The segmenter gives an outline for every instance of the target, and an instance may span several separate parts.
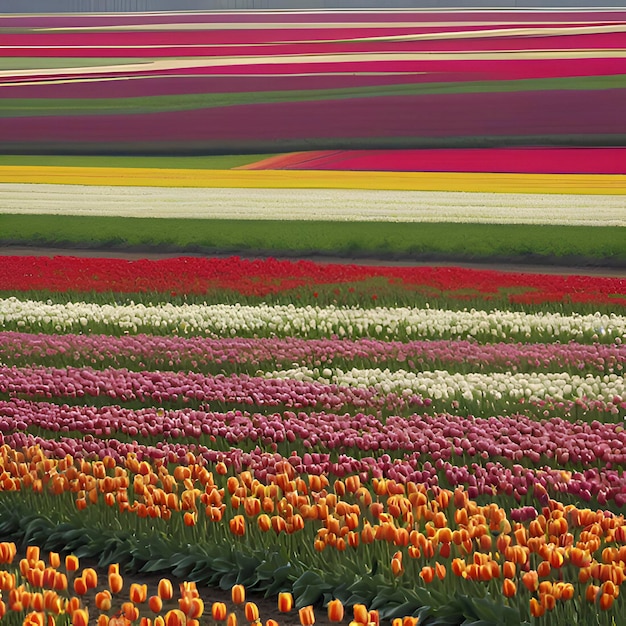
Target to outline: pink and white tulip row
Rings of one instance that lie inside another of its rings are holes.
[[[85,332],[169,334],[201,334],[214,337],[242,336],[261,337],[296,337],[309,338],[332,337],[372,337],[385,340],[438,339],[475,339],[488,342],[507,341],[584,342],[622,343],[626,338],[626,315],[538,313],[534,314],[513,311],[451,310],[425,308],[393,307],[358,308],[258,304],[253,306],[235,304],[205,305],[164,303],[155,305],[133,304],[124,305],[71,302],[62,304],[12,298],[0,299],[0,327],[9,330],[58,333]]]
[[[425,402],[416,394],[400,397],[395,394],[382,395],[373,389],[343,388],[333,385],[293,380],[284,380],[243,375],[225,375],[207,376],[199,373],[151,372],[135,372],[124,369],[113,369],[95,370],[91,368],[48,368],[41,366],[23,368],[0,366],[0,393],[51,398],[75,398],[102,397],[110,401],[145,401],[157,403],[230,403],[269,406],[284,406],[296,408],[313,407],[329,410],[338,410],[348,406],[362,409],[369,408],[424,406]]]
[[[259,376],[239,375],[208,375],[192,372],[148,371],[130,371],[126,369],[61,368],[0,366],[0,393],[52,399],[101,397],[110,402],[188,403],[192,406],[207,403],[238,404],[272,407],[313,408],[329,410],[361,410],[365,409],[408,410],[433,404],[485,408],[509,413],[525,403],[542,406],[547,403],[571,406],[582,401],[618,417],[626,411],[625,377],[612,374],[601,377],[543,373],[535,374],[478,373],[462,374],[439,371],[416,372],[380,370],[354,370],[345,373],[340,370],[296,368],[291,370],[268,372]]]
[[[518,370],[586,371],[606,374],[623,372],[626,365],[626,344],[538,343],[496,343],[482,344],[475,341],[459,340],[420,341],[400,342],[364,338],[356,340],[347,339],[251,338],[222,338],[162,336],[140,334],[119,336],[69,334],[65,335],[34,333],[0,332],[0,361],[27,364],[46,362],[111,366],[135,369],[211,370],[236,366],[265,367],[278,367],[295,364],[311,367],[332,367],[334,363],[404,365],[412,369],[428,369],[438,365],[440,370],[463,366],[477,371]]]

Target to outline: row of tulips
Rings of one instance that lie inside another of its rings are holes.
[[[259,447],[247,446],[252,448],[248,453],[243,450],[244,442],[239,442],[239,447],[221,452],[221,446],[162,442],[153,445],[122,441],[113,437],[104,439],[85,433],[78,437],[49,438],[18,432],[3,437],[6,443],[16,449],[36,445],[52,456],[71,454],[81,459],[111,457],[121,462],[128,454],[137,454],[141,458],[178,462],[191,452],[210,463],[223,463],[234,470],[247,470],[264,480],[276,473],[276,468],[285,459],[300,472],[341,477],[357,472],[365,482],[373,478],[387,478],[401,482],[414,481],[433,487],[448,485],[449,487],[464,486],[472,497],[497,495],[519,503],[536,503],[537,494],[546,491],[553,497],[572,501],[597,502],[604,506],[622,507],[626,502],[626,476],[619,467],[621,433],[614,434],[611,445],[595,436],[589,438],[602,453],[602,462],[588,450],[582,449],[573,435],[560,446],[553,442],[542,444],[532,442],[523,450],[494,445],[488,441],[479,443],[459,438],[460,446],[441,436],[437,428],[432,426],[425,433],[433,432],[434,442],[422,443],[420,451],[382,453],[374,450],[354,453],[332,451],[325,453],[307,452],[307,447],[296,444],[285,446],[293,451],[284,456],[277,452],[263,452]],[[502,452],[500,459],[487,461],[491,452]],[[531,439],[534,428],[527,427],[526,436]],[[353,443],[357,446],[359,441],[355,436]]]
[[[320,560],[337,568],[340,576],[353,578],[357,564],[367,569],[376,560],[394,581],[393,586],[417,593],[414,602],[428,598],[431,602],[453,601],[458,590],[504,597],[500,610],[515,610],[519,619],[551,613],[555,619],[589,619],[599,609],[621,611],[620,587],[626,578],[626,522],[622,516],[562,504],[546,497],[540,513],[529,507],[510,514],[493,502],[478,506],[461,487],[453,491],[427,488],[422,484],[381,479],[364,484],[356,474],[330,484],[324,476],[301,475],[286,461],[269,481],[261,482],[250,472],[228,473],[226,466],[215,465],[212,471],[192,457],[170,469],[165,463],[148,463],[129,455],[122,466],[109,457],[93,462],[75,460],[68,455],[61,459],[47,458],[38,447],[17,453],[4,445],[0,450],[5,502],[17,488],[26,504],[32,506],[43,499],[73,498],[79,508],[67,517],[89,525],[103,515],[105,524],[114,518],[123,529],[132,513],[156,526],[167,523],[174,535],[185,530],[193,543],[224,541],[229,534],[235,542],[266,553],[277,545],[301,547],[299,557],[308,569],[319,567]],[[303,592],[296,598],[302,607],[322,593]],[[85,573],[73,588],[84,593],[91,586]],[[45,577],[45,568],[34,565],[23,570],[40,570],[34,585]],[[346,587],[337,586],[338,595],[349,597]],[[12,480],[12,491],[5,485]]]
[[[119,563],[109,564],[105,574],[90,566],[81,567],[79,558],[71,553],[62,558],[58,552],[49,552],[45,559],[38,545],[29,545],[20,559],[15,542],[0,542],[0,588],[6,600],[0,598],[0,619],[5,623],[26,626],[87,626],[92,623],[98,626],[198,626],[202,623],[221,624],[235,626],[239,623],[280,626],[272,617],[262,622],[259,606],[256,602],[246,600],[246,588],[240,584],[234,585],[230,592],[231,602],[204,600],[211,594],[206,590],[198,587],[195,582],[184,581],[179,584],[180,592],[176,593],[173,582],[165,576],[155,584],[127,583],[121,574]],[[292,594],[284,592],[279,595],[277,609],[288,620],[296,613],[302,626],[308,626],[316,621],[313,606],[306,606],[296,612]],[[329,622],[342,622],[347,614],[341,601],[335,599],[329,602],[327,611]],[[379,622],[378,611],[368,611],[364,605],[356,605],[353,610],[355,619],[363,623]],[[409,617],[395,622],[400,626],[414,625],[416,620]]]
[[[269,372],[261,376],[237,375],[207,375],[191,372],[146,371],[136,372],[125,369],[60,368],[0,366],[0,393],[10,396],[63,400],[103,398],[108,404],[133,401],[175,406],[181,404],[196,408],[209,404],[220,407],[236,405],[254,405],[339,411],[383,410],[404,412],[427,406],[439,410],[463,408],[467,412],[492,411],[502,413],[520,412],[526,407],[529,412],[549,414],[552,405],[571,413],[574,408],[592,407],[615,419],[622,419],[626,412],[626,384],[623,376],[612,374],[603,376],[542,373],[455,374],[444,371],[409,372],[405,370],[342,370],[298,368]]]
[[[364,413],[354,415],[325,412],[298,412],[266,413],[235,410],[226,412],[179,409],[168,410],[148,408],[135,410],[117,406],[74,406],[14,399],[0,402],[0,430],[6,438],[15,432],[36,431],[53,434],[80,433],[105,440],[116,438],[140,438],[155,445],[159,442],[180,440],[208,448],[253,447],[257,444],[270,448],[272,443],[286,443],[280,448],[288,455],[297,452],[302,456],[308,451],[320,448],[330,451],[349,451],[355,455],[379,454],[382,450],[399,459],[406,454],[418,453],[432,460],[476,461],[487,456],[491,459],[536,465],[542,459],[547,463],[553,461],[561,465],[573,464],[585,468],[610,464],[617,466],[626,465],[626,431],[622,424],[579,421],[573,423],[557,417],[538,421],[520,414],[492,417],[461,416],[447,413],[398,415],[391,415],[383,422],[376,415]]]
[[[294,338],[216,338],[143,335],[108,336],[102,335],[23,333],[7,331],[0,333],[0,361],[17,365],[45,364],[58,366],[123,367],[133,370],[159,369],[213,373],[236,372],[254,373],[260,369],[281,369],[294,364],[310,367],[339,367],[346,369],[376,365],[395,369],[408,366],[412,370],[447,369],[470,371],[543,371],[604,374],[623,373],[626,362],[626,345],[611,344],[551,343],[502,343],[482,344],[475,341],[387,341],[365,338],[355,340],[339,338],[310,340]]]
[[[360,285],[377,278],[388,289],[393,288],[397,297],[406,292],[414,297],[422,291],[435,300],[445,295],[465,297],[472,294],[488,300],[500,297],[512,303],[524,300],[524,296],[533,296],[530,301],[547,303],[592,302],[598,305],[609,304],[620,310],[623,305],[624,279],[587,276],[569,276],[476,270],[456,267],[386,267],[315,263],[310,261],[248,260],[236,257],[222,258],[178,258],[158,260],[89,259],[57,256],[52,258],[5,256],[0,270],[0,291],[24,292],[42,290],[57,294],[65,292],[89,294],[94,292],[140,294],[165,294],[168,298],[173,292],[191,297],[195,294],[208,298],[215,292],[221,298],[235,294],[239,300],[247,297],[268,298],[283,292],[292,297],[295,290],[307,288],[321,296],[325,286],[346,287],[349,292],[361,291]]]
[[[352,338],[369,337],[386,340],[451,339],[474,339],[484,342],[515,341],[530,342],[578,341],[582,343],[622,343],[626,338],[626,316],[615,314],[592,314],[528,313],[504,310],[460,310],[402,307],[380,307],[369,309],[358,307],[275,305],[266,304],[252,305],[144,304],[101,304],[73,301],[55,304],[51,301],[24,300],[14,297],[0,299],[0,324],[7,330],[55,333],[81,332],[115,334],[186,334],[218,337],[277,337],[326,338],[335,336]]]

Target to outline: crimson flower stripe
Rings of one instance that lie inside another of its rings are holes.
[[[475,291],[483,295],[495,296],[510,289],[520,290],[507,297],[514,302],[530,297],[533,302],[571,301],[626,304],[622,296],[626,291],[626,279],[594,276],[572,276],[479,270],[456,267],[423,267],[365,266],[304,261],[262,260],[246,260],[238,257],[220,258],[182,257],[158,260],[95,259],[71,257],[32,257],[4,256],[0,265],[0,291],[19,291],[42,290],[54,292],[75,292],[164,293],[206,294],[219,290],[227,290],[243,295],[263,297],[300,288],[339,283],[355,283],[374,278],[383,278],[395,285],[410,289],[421,285],[435,291],[455,293],[461,285],[464,292]]]

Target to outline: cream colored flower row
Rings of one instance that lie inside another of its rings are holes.
[[[7,184],[0,185],[0,213],[169,218],[366,221],[548,224],[559,225],[626,226],[623,197],[617,195],[493,193],[370,189],[267,189],[221,188],[206,189],[177,187],[141,187]],[[235,172],[239,177],[250,172]]]
[[[530,314],[510,311],[450,310],[404,307],[352,308],[261,304],[255,306],[235,304],[203,305],[191,304],[177,305],[165,303],[155,305],[133,304],[124,305],[75,302],[60,304],[11,297],[0,301],[0,327],[38,332],[102,332],[202,334],[215,337],[234,336],[359,337],[367,336],[386,339],[453,338],[474,338],[485,341],[507,340],[562,341],[614,341],[620,343],[626,339],[626,316],[593,314],[588,315],[549,313]]]
[[[265,378],[291,379],[362,388],[374,388],[383,393],[394,393],[406,396],[417,394],[436,400],[505,401],[519,402],[522,398],[533,403],[546,399],[557,401],[575,400],[579,398],[617,403],[626,398],[626,381],[624,377],[616,374],[601,376],[582,376],[563,373],[465,373],[452,373],[442,370],[412,372],[407,370],[371,369],[354,368],[345,372],[340,369],[298,367],[286,370],[279,370],[265,373]]]

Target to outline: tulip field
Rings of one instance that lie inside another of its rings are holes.
[[[330,626],[619,626],[626,614],[626,281],[624,277],[626,213],[626,11],[236,11],[208,12],[35,15],[0,15],[0,526],[0,624],[31,626]],[[416,265],[432,259],[554,262],[595,268],[544,273]],[[91,248],[91,256],[20,256],[14,245]],[[379,260],[337,263],[294,259],[314,254]],[[115,247],[138,259],[103,258]]]
[[[0,544],[2,602],[0,609],[12,623],[133,624],[277,623],[432,624],[617,624],[626,609],[620,590],[626,574],[626,455],[626,345],[626,280],[618,278],[523,274],[453,268],[328,265],[305,261],[180,258],[159,261],[5,256],[0,271],[0,485],[0,530],[4,540],[29,547],[18,565],[14,543]],[[245,592],[274,598],[276,614],[266,619]],[[197,589],[231,589],[232,602],[204,602]],[[163,576],[157,590],[123,578],[142,576]],[[187,581],[173,598],[170,577]]]
[[[1,15],[0,70],[0,134],[5,152],[30,154],[189,154],[405,148],[509,146],[513,145],[622,146],[626,135],[626,61],[623,48],[624,11],[369,11],[244,11],[157,13],[151,14]]]

